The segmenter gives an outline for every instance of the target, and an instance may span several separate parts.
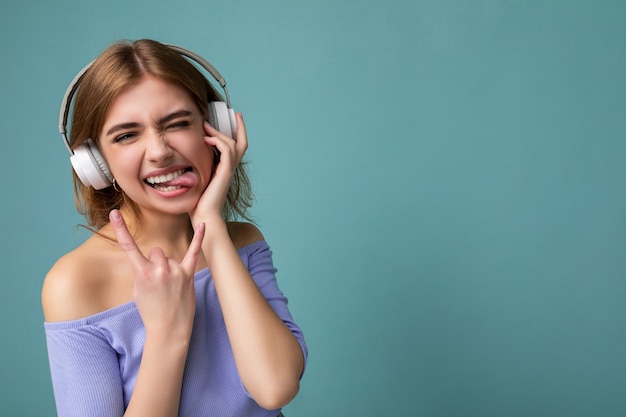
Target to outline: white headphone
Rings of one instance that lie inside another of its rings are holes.
[[[70,104],[83,76],[93,63],[93,60],[81,70],[74,78],[68,87],[63,98],[59,118],[59,130],[70,155],[70,160],[74,170],[81,181],[87,187],[91,186],[98,191],[113,185],[113,177],[100,151],[91,137],[73,150],[66,135],[66,128],[70,110]],[[186,49],[173,45],[166,46],[201,65],[221,86],[225,94],[226,102],[216,101],[208,103],[209,123],[216,129],[232,138],[236,137],[236,124],[235,113],[231,106],[230,99],[225,80],[220,74],[210,63],[200,56]]]

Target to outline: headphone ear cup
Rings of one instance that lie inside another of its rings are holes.
[[[113,181],[112,175],[101,153],[95,144],[91,139],[87,139],[85,143],[73,149],[73,154],[70,158],[71,163],[75,172],[83,184],[88,187],[91,186],[97,190],[103,189],[112,185]]]
[[[228,107],[225,102],[217,101],[209,102],[209,122],[214,128],[232,138],[236,139],[237,128],[235,114],[233,109]]]

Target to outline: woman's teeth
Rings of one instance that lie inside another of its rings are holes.
[[[163,192],[167,192],[175,190],[181,188],[181,186],[162,186],[157,184],[153,184],[152,187],[158,190]]]
[[[176,171],[170,173],[166,175],[156,176],[149,177],[145,179],[146,182],[152,185],[159,185],[159,184],[171,181],[183,174],[186,171],[183,169]],[[177,187],[172,187],[173,190]],[[168,188],[170,187],[165,187]]]

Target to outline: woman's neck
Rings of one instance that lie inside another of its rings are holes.
[[[143,211],[137,216],[132,210],[121,208],[120,210],[123,215],[129,231],[144,254],[147,255],[150,249],[154,247],[158,247],[162,249],[166,255],[180,261],[185,254],[187,250],[193,234],[188,214],[174,215],[161,213],[147,212]]]

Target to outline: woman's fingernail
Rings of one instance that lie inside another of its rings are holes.
[[[110,213],[110,219],[114,221],[119,221],[121,217],[121,216],[118,210],[112,210]]]

